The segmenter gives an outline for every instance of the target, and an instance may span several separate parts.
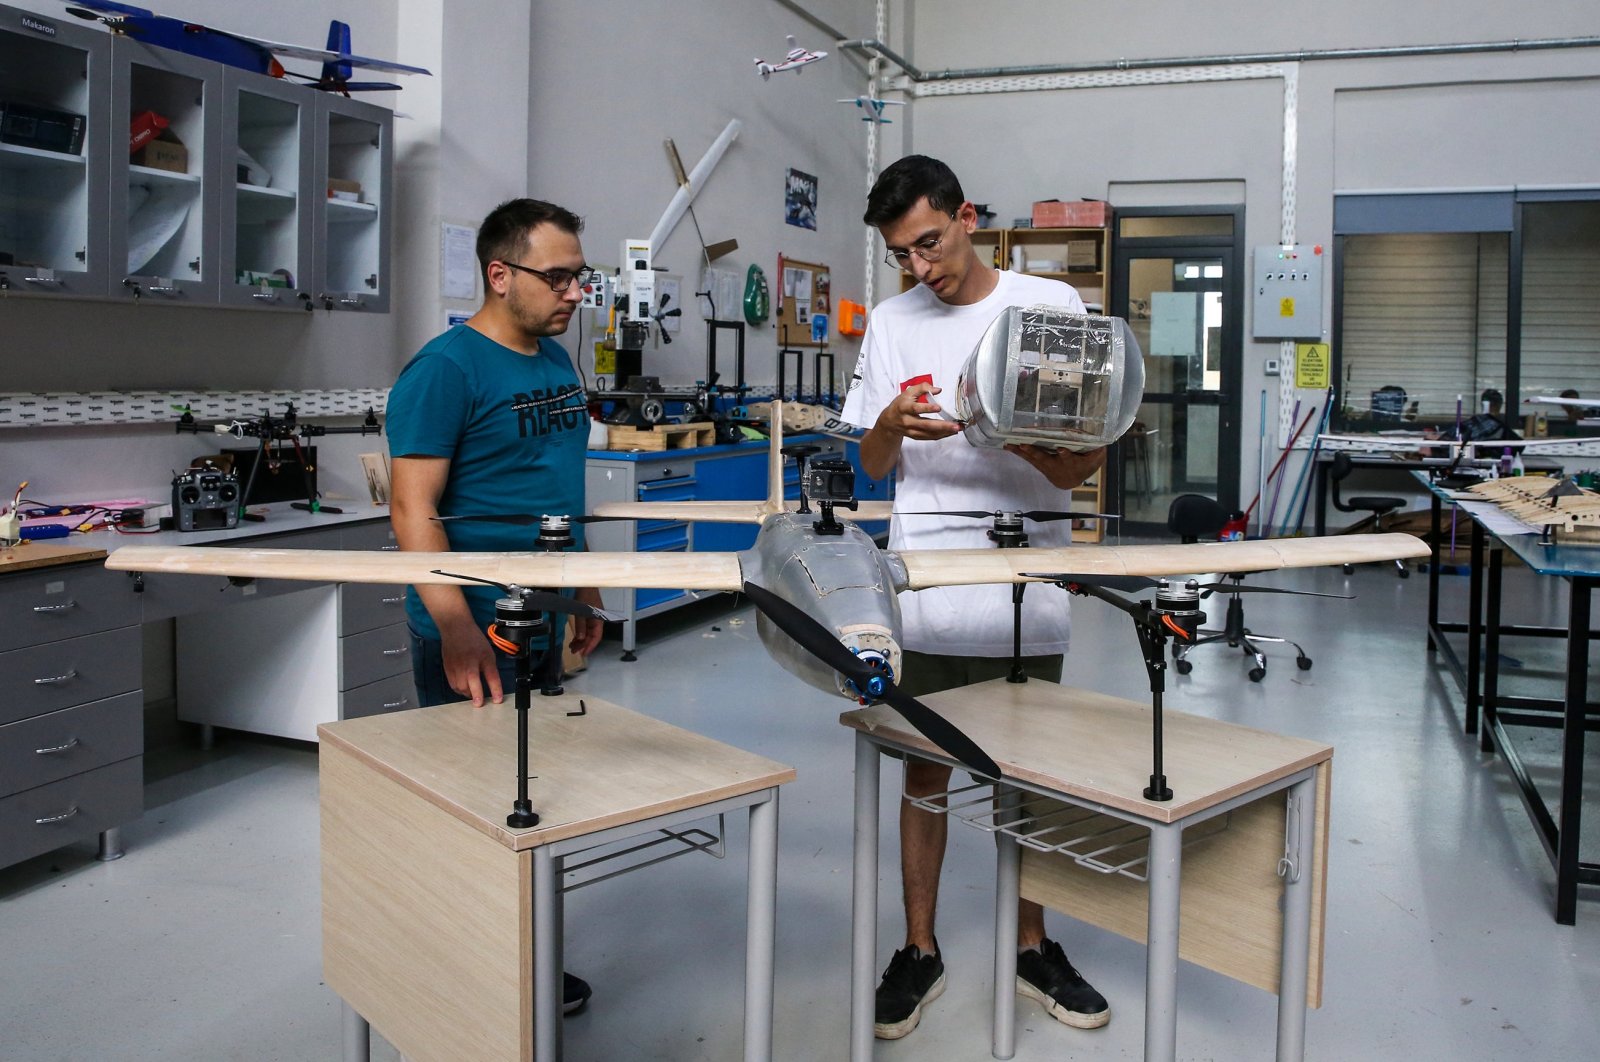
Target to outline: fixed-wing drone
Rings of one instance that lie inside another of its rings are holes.
[[[346,94],[358,91],[400,90],[401,86],[386,82],[350,82],[354,67],[388,73],[430,75],[426,68],[351,54],[350,26],[337,20],[330,23],[326,49],[287,44],[215,29],[201,24],[110,0],[69,0],[68,12],[78,17],[103,23],[112,31],[147,44],[203,58],[274,77],[301,79],[316,88]],[[322,63],[320,74],[315,76],[285,71],[279,56]]]
[[[814,686],[854,700],[889,703],[960,761],[996,777],[992,759],[896,685],[903,668],[898,593],[945,585],[1093,582],[1098,577],[1173,576],[1199,572],[1251,572],[1426,556],[1428,548],[1413,536],[1394,534],[1177,545],[885,550],[851,521],[888,518],[890,503],[858,502],[853,495],[853,471],[842,459],[814,461],[802,474],[803,492],[798,509],[783,499],[782,404],[774,401],[767,497],[761,500],[601,504],[592,517],[486,515],[481,518],[540,524],[540,536],[575,519],[611,518],[668,519],[759,524],[755,545],[739,553],[629,553],[537,552],[491,553],[371,552],[201,547],[124,546],[111,554],[106,565],[115,570],[387,584],[490,584],[521,588],[611,587],[745,592],[759,608],[758,633],[779,666]],[[1002,546],[1002,527],[1070,514],[983,513],[996,518],[995,542]]]
[[[754,59],[758,71],[763,80],[768,80],[773,73],[792,70],[799,74],[804,66],[819,61],[827,56],[827,51],[815,51],[799,46],[794,35],[787,35],[786,39],[789,49],[784,59],[776,63],[770,63],[759,57]]]
[[[884,107],[889,106],[906,106],[904,101],[889,100],[861,95],[855,97],[837,100],[837,103],[851,104],[866,112],[861,116],[862,121],[884,124],[891,124],[891,120],[884,117]]]

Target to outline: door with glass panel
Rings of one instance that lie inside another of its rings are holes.
[[[1118,210],[1113,254],[1112,313],[1125,318],[1142,346],[1146,378],[1144,399],[1135,422],[1111,455],[1113,494],[1125,530],[1166,532],[1167,509],[1175,497],[1193,492],[1214,498],[1231,511],[1239,507],[1239,420],[1242,341],[1242,208]]]

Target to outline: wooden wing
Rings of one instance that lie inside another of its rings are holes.
[[[129,545],[112,552],[106,566],[114,570],[334,582],[398,584],[468,584],[477,579],[529,587],[618,587],[648,589],[740,590],[743,585],[742,567],[736,553],[520,553],[386,552]]]
[[[1082,575],[1141,575],[1155,577],[1211,572],[1247,572],[1428,557],[1430,550],[1420,539],[1406,534],[1389,533],[1178,545],[1114,546],[1085,546],[1049,549],[910,550],[897,553],[907,572],[906,589],[917,590],[934,586],[1030,582],[1022,573],[1070,573]]]

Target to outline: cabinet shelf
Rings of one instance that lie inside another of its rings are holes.
[[[38,149],[20,145],[0,143],[0,166],[17,169],[40,170],[52,170],[56,169],[81,170],[86,166],[85,156]]]
[[[378,205],[371,203],[359,203],[331,198],[327,200],[327,216],[330,223],[345,222],[343,223],[369,221],[378,217]]]
[[[237,200],[237,221],[244,225],[260,225],[280,220],[294,214],[298,201],[298,195],[294,190],[240,184],[236,186]]]
[[[183,173],[157,168],[128,164],[129,184],[167,185],[172,186],[198,186],[203,178],[197,174]]]

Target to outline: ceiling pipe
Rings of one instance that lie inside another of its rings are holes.
[[[1016,77],[1167,68],[1288,63],[1330,60],[1351,60],[1586,48],[1600,47],[1600,36],[1527,39],[1470,43],[1305,50],[1206,56],[1107,60],[998,67],[963,68],[929,72],[921,70],[878,40],[838,41],[839,48],[873,53],[896,64],[915,84],[973,78]]]

